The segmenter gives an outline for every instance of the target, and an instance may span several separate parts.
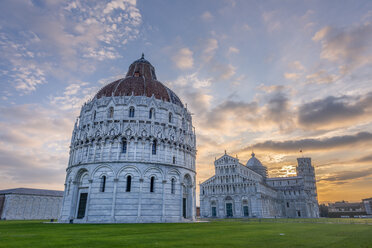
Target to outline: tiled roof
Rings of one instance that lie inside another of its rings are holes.
[[[0,190],[0,195],[5,194],[13,194],[32,195],[53,196],[55,196],[62,197],[64,192],[65,191],[50,190],[40,189],[22,188],[15,188],[13,189]]]
[[[129,68],[125,78],[120,79],[106,85],[97,93],[95,97],[97,98],[115,96],[128,96],[132,95],[137,96],[143,96],[152,97],[153,95],[157,99],[163,100],[183,107],[182,103],[178,96],[171,90],[158,81],[157,80],[155,72],[155,68],[146,60],[142,57],[141,59],[137,60],[131,64]]]

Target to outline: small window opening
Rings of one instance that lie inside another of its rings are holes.
[[[126,139],[123,139],[122,144],[122,153],[126,153],[127,151],[127,143]]]
[[[135,111],[134,107],[130,107],[129,112],[129,117],[132,118],[134,117],[135,113]]]
[[[150,182],[150,192],[154,192],[154,185],[155,177],[151,177]]]
[[[152,146],[152,154],[155,155],[156,155],[157,149],[157,145],[156,140],[154,140]]]
[[[126,192],[130,192],[131,190],[131,177],[129,174],[127,177],[126,188]]]
[[[109,109],[109,118],[113,118],[114,114],[114,109],[115,108],[111,107]]]
[[[175,194],[175,180],[173,177],[171,180],[171,194]]]
[[[155,113],[153,108],[151,108],[149,112],[149,119],[151,119],[155,118]]]
[[[102,176],[101,179],[100,192],[105,192],[106,180],[106,176]]]

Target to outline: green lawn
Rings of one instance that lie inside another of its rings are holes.
[[[243,220],[213,221],[206,223],[162,224],[62,224],[44,224],[40,221],[0,221],[0,247],[106,247],[110,248],[119,247],[213,247],[268,247],[272,248],[281,247],[372,247],[372,225],[365,222],[358,224],[337,223],[338,220],[326,219],[329,224],[319,223],[296,223],[302,220],[284,220]],[[303,222],[310,221],[305,218]]]

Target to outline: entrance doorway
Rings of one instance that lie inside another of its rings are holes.
[[[86,207],[87,201],[88,193],[80,193],[79,205],[78,208],[77,219],[83,219],[85,216]]]
[[[183,217],[186,218],[187,218],[187,213],[186,215],[187,211],[187,198],[183,198]]]
[[[216,208],[214,205],[212,208],[212,217],[216,217],[217,215],[216,211],[217,213]]]
[[[243,213],[246,218],[247,216],[248,218],[249,214],[248,206],[243,206]]]
[[[227,217],[233,217],[233,214],[232,203],[226,203],[226,213]]]

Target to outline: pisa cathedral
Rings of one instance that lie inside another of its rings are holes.
[[[73,131],[70,148],[70,155],[65,182],[65,189],[59,222],[70,223],[173,222],[191,221],[195,220],[196,213],[195,180],[195,164],[196,148],[195,133],[190,113],[175,93],[157,80],[154,67],[143,56],[131,64],[125,77],[106,85],[95,95],[93,99],[82,106],[81,111]]]
[[[230,156],[226,154],[214,162],[215,168],[215,175],[204,182],[200,185],[200,207],[201,217],[208,218],[236,218],[249,217],[268,218],[272,217],[309,218],[315,218],[319,217],[319,213],[316,186],[314,167],[312,166],[310,158],[297,158],[298,164],[296,168],[297,176],[289,177],[267,178],[267,168],[256,158],[254,152],[246,165],[241,164],[238,159]]]

